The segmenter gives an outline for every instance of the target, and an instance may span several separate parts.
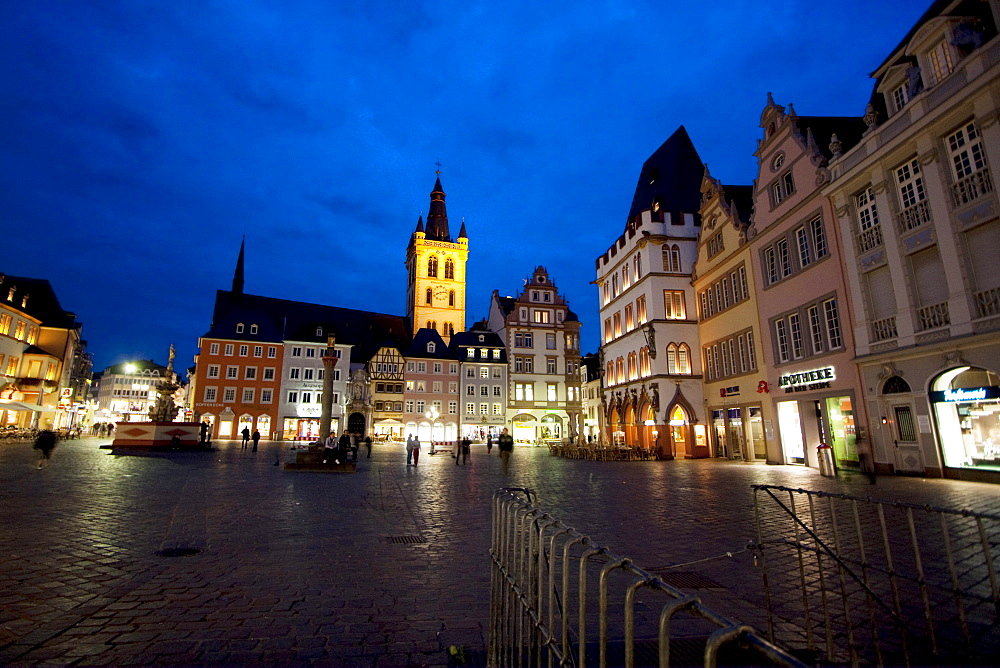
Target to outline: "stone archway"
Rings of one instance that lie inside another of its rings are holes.
[[[367,433],[366,427],[367,421],[364,414],[359,412],[354,412],[349,415],[347,422],[347,432],[364,435]]]

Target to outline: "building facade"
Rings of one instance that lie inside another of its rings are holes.
[[[149,411],[156,406],[158,399],[157,385],[168,380],[166,368],[150,360],[139,360],[110,366],[101,373],[97,387],[97,397],[94,418],[96,422],[144,422],[149,420]]]
[[[777,461],[773,407],[770,401],[759,326],[757,292],[752,276],[753,257],[747,238],[753,203],[753,186],[723,186],[706,169],[702,184],[701,234],[693,283],[697,308],[701,348],[699,352],[704,367],[704,393],[709,420],[709,437],[713,456],[752,461]]]
[[[484,440],[489,436],[495,441],[501,430],[507,424],[508,360],[505,346],[500,336],[490,331],[486,322],[479,322],[468,332],[456,333],[451,342],[452,355],[459,363],[458,408],[461,414],[461,435],[472,440]]]
[[[606,445],[604,437],[606,431],[604,421],[604,395],[602,385],[602,370],[599,356],[593,353],[581,357],[581,386],[582,402],[581,409],[583,416],[583,430],[580,435],[580,443],[602,446]]]
[[[1000,159],[1000,42],[997,33],[1000,5],[997,1],[966,2],[938,0],[931,7],[872,75],[876,81],[865,119],[867,130],[857,143],[844,145],[838,136],[831,146],[830,181],[823,190],[833,201],[844,245],[844,259],[852,300],[857,366],[863,381],[865,403],[873,420],[871,432],[875,461],[882,471],[1000,481],[1000,273],[996,268],[1000,238],[1000,206],[991,162]]]
[[[469,247],[464,220],[457,239],[452,239],[449,229],[444,192],[438,177],[431,193],[430,207],[425,228],[422,218],[418,222],[407,249],[406,264],[408,275],[406,313],[414,337],[421,328],[435,329],[448,342],[453,334],[465,330],[466,269]]]
[[[817,449],[821,444],[831,446],[838,466],[858,467],[858,438],[865,439],[868,421],[860,382],[854,362],[854,342],[839,240],[829,200],[822,195],[821,186],[828,180],[829,140],[835,133],[845,142],[856,141],[865,126],[859,118],[803,117],[775,103],[769,94],[760,122],[764,137],[757,143],[758,173],[754,190],[754,215],[748,234],[754,259],[753,271],[764,354],[767,394],[773,405],[778,443],[777,463],[818,466]]]
[[[405,360],[403,411],[404,432],[408,435],[413,433],[423,442],[454,443],[459,433],[458,391],[459,379],[459,365],[440,334],[435,329],[423,328],[418,331],[409,345],[403,352]]]
[[[280,439],[316,441],[320,434],[325,368],[323,359],[327,346],[318,341],[284,340],[282,348],[284,356],[282,361],[283,377],[278,394],[279,409],[282,421]],[[346,424],[345,403],[350,355],[352,346],[344,343],[335,343],[333,351],[336,362],[333,368],[331,430],[339,434]],[[263,383],[273,379],[276,369],[272,366],[263,368]],[[270,387],[261,387],[260,392],[267,393]],[[264,394],[261,399],[269,398]]]
[[[550,441],[574,438],[582,427],[579,367],[580,360],[579,341],[580,322],[558,291],[545,268],[539,265],[525,282],[524,290],[516,297],[502,297],[494,289],[488,320],[490,330],[498,334],[508,350],[508,413],[513,437],[518,441],[539,444]]]
[[[643,164],[624,232],[596,261],[596,282],[599,290],[602,342],[600,351],[604,372],[605,442],[653,450],[660,459],[709,457],[696,313],[691,281],[701,227],[699,211],[701,177],[705,170],[684,127],[680,128]]]

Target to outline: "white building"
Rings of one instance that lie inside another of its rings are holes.
[[[319,437],[323,399],[322,395],[325,372],[323,360],[327,346],[314,340],[310,341],[284,340],[283,344],[282,377],[279,392],[279,413],[282,417],[282,431],[284,439],[313,441]],[[352,348],[350,344],[336,343],[334,351],[337,362],[333,371],[333,397],[331,419],[331,431],[340,433],[346,424],[345,411],[349,361]],[[269,369],[265,368],[260,372],[267,375]]]
[[[149,420],[148,413],[157,404],[158,394],[156,388],[158,384],[167,380],[166,368],[149,360],[140,360],[110,366],[106,368],[100,377],[97,388],[97,405],[94,417],[94,422],[143,422]]]
[[[700,187],[705,168],[682,126],[644,163],[623,234],[596,260],[596,280],[599,290],[606,415],[609,442],[654,450],[659,458],[709,457],[702,386],[700,351],[692,277],[700,231]]]
[[[452,355],[460,364],[460,383],[457,403],[461,414],[461,436],[476,440],[484,440],[489,434],[495,441],[500,431],[507,423],[508,373],[508,359],[503,340],[499,335],[488,330],[486,323],[476,323],[471,331],[456,333],[451,340]]]
[[[526,281],[523,292],[516,297],[502,297],[494,289],[488,320],[490,330],[498,334],[505,344],[508,352],[508,413],[513,437],[518,441],[536,443],[569,439],[581,432],[581,410],[579,332],[581,324],[553,283],[544,267],[538,266]]]

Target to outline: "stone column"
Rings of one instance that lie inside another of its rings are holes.
[[[319,439],[322,444],[330,434],[330,426],[332,415],[334,372],[337,362],[335,355],[335,335],[329,335],[325,354],[322,358],[324,366],[324,375],[322,392],[321,423],[319,433]]]

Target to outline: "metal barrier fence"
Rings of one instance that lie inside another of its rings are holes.
[[[997,574],[1000,557],[1000,515],[918,505],[767,485],[753,485],[757,532],[756,559],[762,571],[770,640],[788,647],[803,647],[821,661],[850,665],[995,663],[1000,655],[1000,593]]]
[[[652,665],[667,666],[672,664],[713,666],[718,664],[803,665],[793,656],[761,636],[754,628],[731,620],[706,607],[700,599],[665,583],[660,577],[611,552],[534,505],[531,490],[510,488],[496,492],[493,503],[490,627],[487,658],[488,666],[521,666]],[[597,581],[596,596],[589,588]]]

